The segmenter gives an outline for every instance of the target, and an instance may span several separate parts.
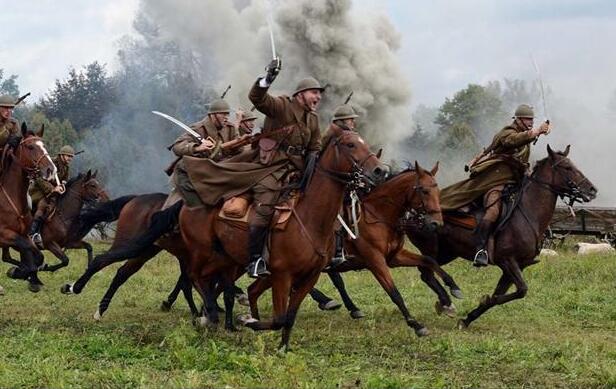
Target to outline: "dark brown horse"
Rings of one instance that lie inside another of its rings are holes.
[[[89,231],[84,229],[80,219],[80,214],[85,204],[92,204],[99,201],[108,201],[109,199],[104,189],[96,179],[97,172],[88,171],[87,173],[78,175],[69,180],[66,185],[66,191],[58,200],[55,211],[44,225],[41,232],[45,249],[50,251],[60,260],[59,264],[52,265],[44,264],[40,270],[53,272],[68,265],[69,259],[63,249],[86,249],[89,264],[92,260],[93,254],[92,246],[83,239]]]
[[[157,255],[160,251],[165,250],[177,258],[180,263],[181,276],[178,281],[194,318],[200,314],[195,305],[192,294],[192,286],[185,270],[183,260],[188,255],[184,244],[178,231],[169,231],[162,239],[153,239],[144,244],[140,236],[151,226],[153,214],[160,211],[167,198],[167,194],[159,193],[153,193],[136,196],[132,195],[122,197],[107,203],[103,203],[87,211],[87,215],[82,215],[82,219],[86,220],[91,225],[101,222],[107,222],[117,220],[116,232],[112,246],[107,253],[96,257],[82,276],[72,285],[68,284],[63,286],[61,292],[67,294],[79,294],[92,276],[110,264],[129,258],[127,262],[118,269],[107,291],[100,302],[94,317],[98,321],[108,308],[114,295],[119,288],[148,261]],[[174,219],[163,222],[172,227],[177,224],[177,211]]]
[[[459,321],[459,328],[466,328],[475,320],[492,307],[525,297],[528,288],[521,273],[525,268],[538,262],[535,258],[539,253],[545,232],[552,218],[558,196],[568,197],[573,201],[589,201],[596,197],[597,189],[574,165],[568,157],[570,146],[563,152],[555,152],[548,146],[548,157],[537,162],[531,175],[525,178],[521,185],[516,206],[506,223],[498,227],[494,239],[494,243],[490,257],[495,265],[501,269],[502,274],[492,295],[487,295],[482,298],[479,306],[470,312],[465,319]],[[459,257],[472,261],[475,253],[473,229],[449,222],[445,213],[445,225],[435,236],[411,229],[407,230],[408,237],[424,254],[432,256],[442,265],[446,264]],[[516,291],[506,294],[511,285],[515,285]],[[439,283],[433,276],[431,282]]]
[[[443,224],[440,207],[438,186],[434,177],[438,169],[438,164],[430,171],[425,170],[415,163],[415,168],[398,174],[375,188],[361,200],[362,215],[358,222],[358,239],[345,239],[345,249],[350,259],[336,268],[335,272],[343,272],[352,270],[369,269],[392,300],[398,307],[407,323],[411,326],[417,322],[410,314],[394,282],[389,268],[402,267],[417,267],[423,272],[437,273],[451,289],[452,294],[459,298],[463,297],[462,293],[451,277],[443,271],[435,260],[427,256],[416,254],[404,249],[405,236],[400,221],[407,212],[413,212],[422,219],[422,227],[431,232]],[[270,279],[261,279],[254,282],[248,289],[252,316],[259,319],[257,299],[271,284]],[[429,332],[424,329],[419,335],[425,335]]]
[[[333,240],[336,216],[342,204],[345,189],[363,175],[377,182],[384,178],[386,170],[357,133],[345,132],[327,146],[318,162],[313,178],[293,212],[284,230],[272,230],[270,237],[268,266],[271,272],[274,317],[272,321],[264,322],[255,320],[244,324],[255,330],[283,330],[280,347],[286,349],[298,309],[305,296],[312,288],[333,252]],[[221,208],[191,208],[183,207],[179,218],[182,235],[190,253],[187,269],[193,284],[205,302],[209,321],[217,323],[218,317],[215,301],[215,284],[221,282],[224,286],[224,296],[226,315],[225,326],[232,329],[233,290],[232,286],[239,267],[243,268],[247,260],[247,244],[248,234],[245,228],[216,218]],[[414,325],[419,332],[423,327],[419,322]]]
[[[21,129],[22,140],[15,150],[10,150],[7,145],[2,153],[0,183],[0,247],[8,249],[10,247],[20,252],[20,261],[12,260],[8,254],[3,256],[3,261],[8,262],[16,266],[8,271],[7,275],[12,278],[28,280],[30,291],[38,292],[42,284],[37,275],[38,267],[43,263],[43,256],[27,236],[27,231],[32,218],[27,201],[27,191],[30,178],[40,174],[43,178],[48,179],[53,177],[57,179],[56,168],[48,154],[42,139],[43,127],[38,134],[28,131],[24,122]]]

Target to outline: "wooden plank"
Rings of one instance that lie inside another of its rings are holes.
[[[572,216],[568,207],[560,206],[556,209],[550,225],[551,229],[556,232],[564,232],[590,234],[599,234],[612,233],[616,231],[616,208],[604,207],[594,207],[580,206],[574,207],[575,217]]]

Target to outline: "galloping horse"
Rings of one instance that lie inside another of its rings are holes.
[[[502,274],[492,295],[487,295],[482,298],[480,304],[458,323],[459,328],[466,328],[475,320],[492,307],[525,297],[528,288],[521,273],[525,268],[538,262],[535,258],[539,253],[545,232],[552,218],[558,196],[568,197],[573,201],[589,201],[596,197],[597,191],[593,185],[574,165],[568,157],[570,146],[563,152],[555,152],[547,145],[548,157],[537,162],[531,175],[523,179],[516,204],[508,220],[499,226],[495,234],[493,252],[490,256],[493,260],[492,264],[501,268]],[[472,261],[475,253],[473,229],[453,222],[444,213],[444,227],[439,230],[437,234],[427,234],[411,228],[407,230],[407,236],[424,254],[434,257],[442,266],[459,257]],[[427,274],[428,282],[423,278],[429,285],[440,285],[433,275]],[[511,285],[515,285],[516,291],[506,294]]]
[[[416,254],[404,249],[405,233],[400,227],[400,221],[407,212],[414,212],[423,219],[422,227],[431,233],[443,224],[440,208],[438,187],[434,177],[438,169],[438,164],[430,171],[423,170],[416,162],[413,170],[407,170],[379,185],[363,198],[361,204],[363,212],[358,222],[358,239],[345,239],[345,247],[350,259],[335,268],[335,272],[365,269],[369,269],[391,299],[398,307],[407,323],[412,326],[416,321],[410,314],[393,280],[389,268],[402,267],[419,267],[422,274],[427,271],[437,273],[451,289],[453,295],[461,299],[461,291],[450,276],[442,270],[435,260],[426,256]],[[271,284],[270,279],[260,279],[251,284],[248,290],[250,301],[251,313],[254,318],[259,318],[257,299]],[[419,334],[427,334],[427,330]]]
[[[40,270],[53,272],[68,265],[69,259],[62,249],[86,249],[89,263],[92,259],[92,246],[83,240],[89,229],[85,230],[80,220],[80,214],[84,205],[100,201],[108,201],[108,196],[102,186],[96,179],[97,173],[89,170],[87,173],[78,175],[68,181],[66,185],[66,191],[58,200],[55,212],[44,225],[41,232],[45,249],[50,250],[61,262],[55,265],[44,264]]]
[[[0,180],[0,247],[8,249],[10,247],[20,252],[20,261],[12,260],[8,255],[3,255],[3,260],[17,266],[9,270],[7,275],[12,278],[28,280],[30,291],[38,292],[42,284],[37,275],[38,267],[43,263],[43,255],[26,235],[32,218],[27,201],[27,191],[30,178],[38,174],[47,180],[53,177],[57,179],[56,168],[45,148],[42,138],[44,128],[37,134],[29,131],[24,123],[21,128],[22,140],[13,152],[6,145],[2,154]]]

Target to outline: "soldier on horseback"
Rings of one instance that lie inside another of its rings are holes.
[[[57,168],[57,175],[62,185],[55,185],[39,176],[33,180],[30,190],[30,195],[32,199],[33,208],[35,211],[33,221],[30,227],[29,236],[38,248],[43,249],[43,242],[40,232],[44,223],[54,210],[58,199],[65,191],[64,184],[68,181],[70,164],[75,156],[75,151],[69,144],[61,147],[57,157],[52,160]]]
[[[0,96],[0,150],[2,150],[6,144],[13,148],[18,146],[21,140],[21,135],[19,126],[16,120],[12,116],[12,112],[15,107],[15,99],[7,95]]]
[[[351,105],[347,104],[343,104],[336,108],[330,124],[322,139],[322,143],[325,148],[331,140],[336,138],[341,135],[342,131],[355,131],[357,115]],[[335,243],[335,251],[334,256],[331,260],[330,267],[334,268],[344,262],[343,248],[344,244],[344,232],[342,226],[336,230]]]
[[[502,193],[505,185],[519,183],[526,173],[529,166],[530,144],[543,134],[547,134],[550,129],[548,121],[533,129],[534,112],[531,106],[522,103],[515,111],[512,123],[501,130],[495,135],[490,145],[470,162],[470,177],[466,180],[459,182],[441,190],[441,209],[446,210],[455,210],[463,207],[482,197],[485,213],[477,227],[475,233],[477,240],[476,244],[477,250],[473,264],[477,266],[487,266],[489,261],[488,248],[489,240],[500,214]]]
[[[321,149],[321,138],[317,111],[324,89],[315,78],[307,78],[300,81],[291,97],[285,96],[272,97],[267,91],[280,70],[279,61],[273,60],[268,67],[266,76],[258,79],[249,93],[249,98],[256,108],[266,116],[263,131],[264,137],[259,142],[260,155],[259,162],[264,166],[278,165],[277,169],[256,183],[251,189],[253,195],[255,208],[254,218],[249,221],[249,263],[246,270],[250,277],[255,278],[270,274],[266,267],[262,254],[274,211],[274,206],[278,200],[282,189],[291,178],[296,178],[304,171],[302,179],[304,186],[309,178],[305,171],[313,168],[316,162],[317,154]]]

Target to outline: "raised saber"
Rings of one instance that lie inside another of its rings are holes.
[[[535,70],[537,74],[537,78],[539,83],[543,109],[546,120],[545,120],[547,124],[550,124],[549,116],[547,108],[547,102],[546,104],[544,85],[540,70],[538,65],[534,57],[531,52],[531,59]],[[536,138],[532,144],[536,144],[538,140],[538,138]],[[546,135],[549,134],[550,130],[548,128],[548,133],[547,131]]]
[[[204,142],[204,138],[194,130],[190,128],[190,127],[179,120],[167,114],[157,111],[150,111],[154,114],[164,118],[170,121],[178,126],[190,134],[194,137],[200,142],[202,143]]]
[[[277,59],[276,50],[274,37],[273,30],[273,22],[271,14],[271,5],[269,1],[266,2],[267,12],[267,16],[266,18],[268,26],[269,31],[270,41],[272,52],[272,59]]]

